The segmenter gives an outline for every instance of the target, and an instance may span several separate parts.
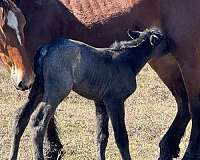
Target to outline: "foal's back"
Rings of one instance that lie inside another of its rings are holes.
[[[108,49],[100,48],[95,48],[86,44],[82,42],[69,39],[66,39],[62,38],[55,41],[44,46],[43,47],[45,53],[46,51],[46,54],[44,54],[46,60],[47,59],[52,59],[49,61],[52,65],[55,61],[56,65],[58,61],[63,63],[59,65],[70,64],[70,65],[74,64],[85,65],[89,64],[90,66],[93,65],[101,63],[101,65],[105,63],[106,64],[110,63],[112,59],[112,53],[108,47]]]

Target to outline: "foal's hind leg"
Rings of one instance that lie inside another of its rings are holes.
[[[106,109],[106,107],[103,102],[95,102],[96,110],[97,129],[97,149],[98,147],[97,154],[98,160],[105,160],[105,153],[108,140],[109,134],[108,127],[108,123],[109,119]]]
[[[64,153],[63,148],[63,146],[59,138],[58,131],[56,124],[55,116],[53,116],[50,121],[48,125],[47,132],[45,135],[47,142],[46,148],[47,150],[45,156],[46,154],[45,159],[50,160],[55,160],[53,159],[59,160],[61,159]]]
[[[49,75],[44,75],[45,79],[44,86],[44,92],[42,102],[38,105],[37,109],[33,115],[31,120],[32,122],[33,145],[34,151],[34,156],[36,160],[42,160],[44,159],[43,150],[43,142],[45,133],[47,129],[49,123],[55,112],[56,108],[61,101],[66,97],[72,88],[72,79],[71,75],[67,72],[63,73],[60,72],[59,75],[50,74],[49,72]],[[57,73],[59,72],[55,72],[53,73]]]
[[[37,109],[33,115],[31,121],[32,121],[33,135],[33,143],[35,158],[37,160],[42,160],[44,159],[43,152],[43,142],[45,133],[49,122],[51,118],[54,114],[56,107],[57,106],[52,106],[52,105],[46,102],[42,102],[38,105]]]
[[[129,147],[128,136],[125,124],[125,118],[124,103],[119,100],[108,98],[104,102],[104,103],[106,106],[107,111],[109,116],[110,117],[114,132],[115,140],[119,149],[122,159],[123,160],[131,160],[131,157],[129,151]]]
[[[36,79],[30,92],[27,103],[22,107],[18,109],[16,116],[14,120],[14,121],[11,134],[12,137],[11,142],[11,147],[10,151],[9,160],[15,160],[17,159],[17,155],[20,141],[22,135],[29,121],[31,115],[34,110],[38,104],[42,97],[42,89],[40,85],[37,81],[37,79]]]
[[[170,159],[178,157],[179,151],[179,144],[184,133],[190,118],[188,103],[188,97],[180,70],[175,60],[176,59],[171,56],[165,56],[165,57],[157,59],[152,60],[150,63],[151,67],[155,70],[160,77],[170,90],[175,98],[175,99],[177,103],[178,110],[175,118],[169,129],[162,139],[160,143],[160,160],[170,160]]]

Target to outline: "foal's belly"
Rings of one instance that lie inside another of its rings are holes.
[[[74,84],[73,87],[73,91],[74,91],[80,95],[86,98],[91,100],[95,100],[99,101],[102,100],[103,96],[105,93],[108,87],[105,86],[107,85],[103,85],[95,86],[91,84]]]
[[[88,60],[82,61],[81,65],[77,66],[78,67],[73,70],[73,91],[74,91],[80,95],[88,99],[95,100],[102,100],[102,99],[105,94],[108,89],[109,91],[109,86],[112,80],[113,76],[113,74],[116,69],[114,68],[112,63],[105,63],[105,59],[101,58],[102,57],[97,57],[89,55],[85,55],[89,58],[86,59]]]

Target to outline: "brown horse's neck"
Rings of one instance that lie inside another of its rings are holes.
[[[97,2],[101,5],[102,0],[93,0],[90,5],[83,3],[82,0],[78,1],[74,0],[55,0],[46,4],[45,3],[41,5],[33,1],[21,0],[18,3],[18,7],[21,9],[27,20],[27,23],[25,29],[25,38],[27,51],[29,52],[31,58],[32,58],[36,50],[40,45],[53,40],[59,37],[65,37],[85,42],[96,47],[104,47],[108,46],[116,40],[124,40],[128,38],[126,32],[129,29],[137,29],[142,30],[145,28],[152,26],[160,26],[160,7],[159,0],[110,0],[107,5],[112,4],[114,5],[108,6],[106,11],[106,6],[101,6],[92,12],[91,13],[92,8],[96,7]],[[115,4],[114,13],[112,13],[108,8],[110,7],[114,7]],[[128,6],[119,7],[122,2]],[[86,7],[81,13],[79,8],[83,8]],[[96,14],[94,11],[98,12],[100,14]],[[98,11],[101,9],[102,12]],[[107,12],[107,14],[103,12]],[[118,6],[119,8],[115,7]]]

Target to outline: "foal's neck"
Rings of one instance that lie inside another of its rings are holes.
[[[121,53],[116,57],[119,61],[124,63],[129,66],[135,75],[139,74],[138,73],[142,68],[148,61],[151,57],[151,55],[153,51],[153,46],[148,42],[143,42],[145,43],[137,47],[128,48],[121,51]]]

